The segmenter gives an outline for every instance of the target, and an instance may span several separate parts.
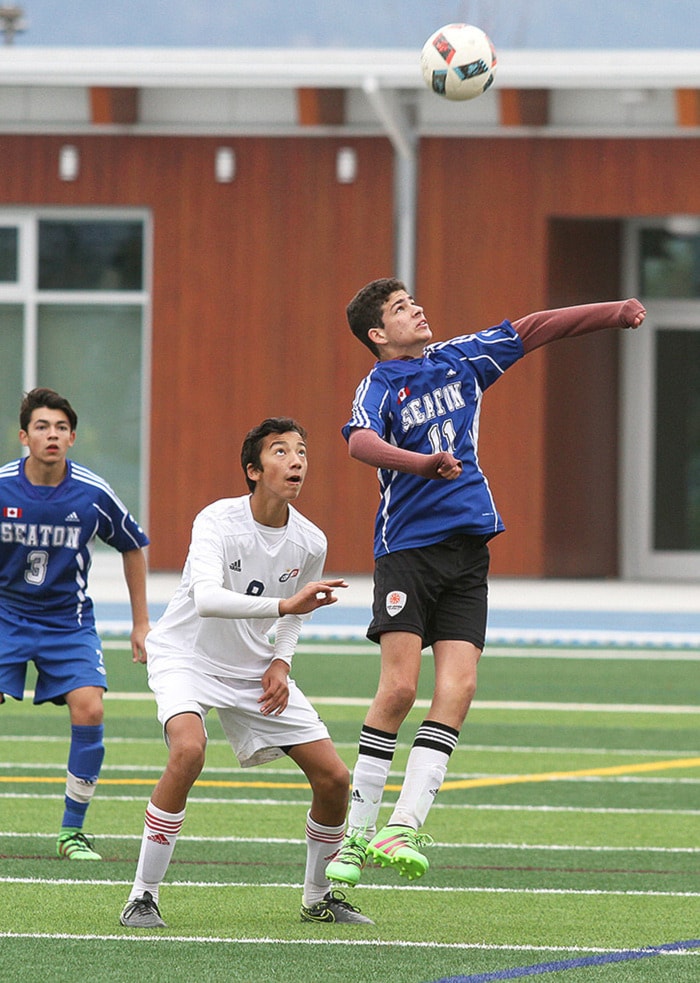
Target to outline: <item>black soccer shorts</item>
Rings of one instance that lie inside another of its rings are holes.
[[[439,640],[461,640],[470,642],[480,649],[484,647],[487,617],[489,554],[486,536],[455,535],[437,544],[399,551],[378,558],[375,565],[373,616],[366,636],[377,643],[383,633],[395,631],[409,632],[421,636],[424,648]]]

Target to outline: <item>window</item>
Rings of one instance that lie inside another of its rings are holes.
[[[644,228],[640,234],[640,246],[639,293],[648,298],[700,298],[700,225],[693,219],[680,222],[671,220],[667,226]]]
[[[104,477],[133,512],[145,522],[146,503],[146,419],[148,283],[148,215],[127,210],[123,212],[0,212],[0,341],[4,355],[0,360],[0,448],[3,462],[20,455],[18,413],[22,392],[39,385],[56,389],[70,399],[78,415],[77,441],[71,456]]]
[[[143,286],[143,223],[125,221],[39,220],[38,285],[40,290],[125,291],[141,291]]]
[[[0,226],[0,283],[16,283],[18,276],[18,229],[12,226],[6,227]]]
[[[654,435],[654,529],[653,546],[655,550],[700,551],[700,322],[697,330],[668,329],[659,326],[655,332],[656,385],[655,390],[656,424]]]

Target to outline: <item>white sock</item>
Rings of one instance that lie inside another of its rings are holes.
[[[405,825],[417,830],[422,826],[445,777],[449,758],[459,739],[459,731],[448,725],[434,720],[426,719],[419,725],[408,760],[402,789],[388,825]]]
[[[178,835],[184,822],[185,811],[174,814],[163,811],[149,802],[145,816],[145,824],[135,878],[129,900],[142,897],[145,890],[149,891],[156,902],[158,901],[159,888],[169,865]]]
[[[352,791],[348,819],[348,833],[359,833],[369,840],[376,834],[377,821],[385,786],[396,747],[397,734],[386,732],[365,724],[362,726],[359,741],[358,756],[353,773]]]
[[[391,761],[359,754],[353,773],[351,798],[348,816],[348,833],[359,833],[370,841],[375,834],[385,785],[388,777]]]
[[[306,821],[306,844],[307,848],[305,876],[303,894],[303,904],[308,907],[323,899],[331,884],[325,875],[325,868],[336,854],[343,840],[346,824],[330,827],[322,825],[313,820],[309,811]]]
[[[402,790],[388,824],[408,826],[416,830],[422,827],[446,774],[449,757],[440,751],[424,747],[413,747],[409,755]]]

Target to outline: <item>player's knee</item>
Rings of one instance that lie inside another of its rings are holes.
[[[477,686],[477,681],[475,673],[472,677],[469,677],[463,681],[461,688],[461,693],[462,699],[468,709],[476,694]]]
[[[349,790],[351,782],[351,778],[349,770],[345,765],[341,763],[334,776],[334,789],[337,794],[342,795],[349,795]]]
[[[101,701],[98,701],[98,703],[93,705],[84,716],[84,723],[89,726],[99,726],[103,724],[104,718],[104,710]]]
[[[348,769],[340,759],[334,768],[326,770],[313,778],[312,787],[314,795],[329,803],[345,802],[349,796],[350,774]]]
[[[69,693],[66,698],[69,708],[71,724],[81,726],[101,726],[104,719],[104,708],[101,689],[93,688],[82,688]]]
[[[170,745],[168,768],[190,783],[194,782],[204,767],[206,751],[206,741],[203,735],[189,735],[185,737],[181,737]]]
[[[396,683],[389,689],[382,690],[378,695],[379,699],[387,711],[393,716],[399,716],[403,717],[413,707],[417,694],[417,686],[409,681],[401,681]]]

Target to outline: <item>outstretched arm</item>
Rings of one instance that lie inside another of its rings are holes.
[[[406,450],[395,446],[382,439],[377,432],[371,429],[352,429],[348,442],[350,456],[374,467],[416,474],[424,478],[452,480],[462,472],[462,462],[446,451],[428,455]]]
[[[533,313],[512,322],[514,328],[520,337],[526,353],[560,338],[573,337],[605,329],[624,328],[636,328],[640,326],[647,312],[637,299],[632,298],[622,301],[581,305]]]
[[[200,617],[212,617],[236,619],[260,618],[264,619],[275,618],[289,614],[308,614],[321,607],[335,603],[338,599],[334,593],[335,589],[349,586],[343,579],[314,581],[306,584],[290,598],[280,598],[248,595],[232,591],[217,583],[201,580],[194,585],[193,596],[196,609]]]

